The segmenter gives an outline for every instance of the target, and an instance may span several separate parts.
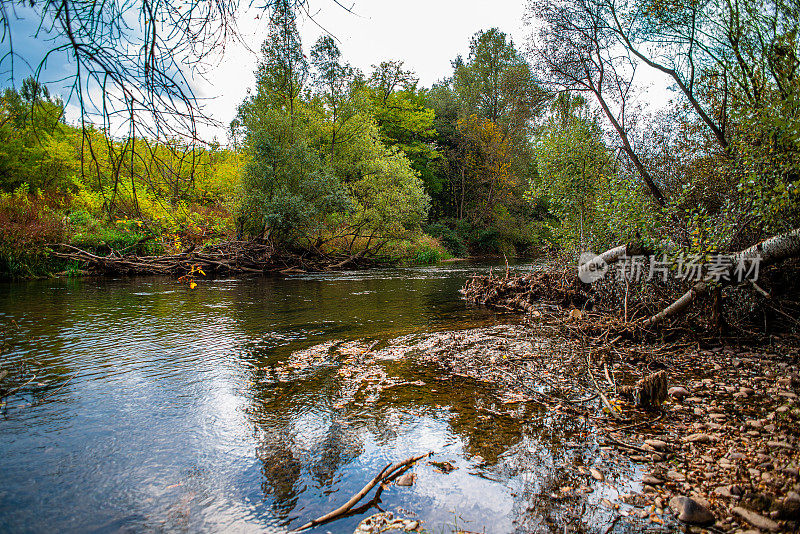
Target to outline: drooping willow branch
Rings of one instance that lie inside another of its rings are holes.
[[[247,10],[271,10],[278,1],[288,1],[296,8],[305,8],[308,0],[256,0],[244,3],[239,0],[107,0],[100,2],[89,0],[0,0],[0,74],[13,84],[22,73],[20,66],[25,65],[37,80],[59,83],[65,90],[65,104],[77,106],[84,134],[81,143],[82,152],[93,163],[81,166],[82,173],[91,170],[97,173],[98,186],[109,208],[113,208],[124,158],[132,166],[137,156],[133,152],[148,143],[179,139],[180,151],[192,153],[192,147],[204,144],[201,126],[221,126],[204,112],[203,99],[196,91],[196,81],[201,80],[214,64],[221,60],[228,44],[241,41],[235,20]],[[19,37],[32,38],[47,45],[45,51],[35,58],[20,51]],[[86,132],[93,128],[103,133],[104,141]],[[105,169],[98,161],[106,154],[109,163]],[[101,183],[101,175],[105,177],[107,184]]]

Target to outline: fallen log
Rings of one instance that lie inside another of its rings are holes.
[[[800,256],[800,229],[796,229],[789,232],[772,237],[739,252],[733,255],[724,277],[717,274],[716,281],[721,285],[730,285],[734,280],[735,269],[744,261],[758,259],[760,267],[768,266],[792,257]],[[642,321],[642,325],[646,327],[655,325],[686,310],[697,297],[706,294],[710,287],[717,287],[707,275],[703,280],[697,282],[685,293],[679,298],[656,314]]]
[[[586,283],[591,279],[586,274],[605,268],[607,266],[617,262],[621,258],[631,255],[641,254],[645,252],[645,246],[638,242],[632,242],[609,249],[600,254],[596,255],[588,261],[579,265],[578,272],[578,278]]]

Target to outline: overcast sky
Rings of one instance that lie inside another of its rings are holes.
[[[309,0],[312,17],[299,13],[298,25],[305,51],[327,30],[337,39],[345,61],[368,73],[373,65],[385,60],[404,60],[406,68],[414,71],[426,87],[452,74],[451,61],[458,55],[468,55],[470,37],[478,31],[496,27],[510,35],[519,50],[525,49],[533,28],[525,24],[527,0],[407,0],[399,2],[373,0],[339,1],[353,10],[349,12],[332,0]],[[216,136],[224,145],[227,141],[226,129],[248,89],[254,86],[254,72],[258,59],[258,52],[268,30],[268,13],[256,10],[241,10],[237,22],[243,42],[231,42],[211,65],[204,78],[195,77],[192,82],[197,95],[202,98],[205,113],[221,123],[220,128],[204,128],[200,133],[207,141]],[[15,50],[30,58],[30,63],[35,66],[52,43],[34,36],[37,22],[26,8],[20,8],[21,19],[15,23]],[[645,97],[647,102],[666,102],[669,95],[663,80],[653,85],[654,74],[639,71],[636,77],[655,90]],[[44,82],[61,79],[75,68],[64,58],[50,60],[43,77]],[[68,103],[67,117],[72,123],[78,120],[78,109],[74,100]],[[21,61],[14,68],[18,81],[30,74]],[[57,85],[50,83],[55,93],[63,93]]]
[[[451,62],[458,54],[468,54],[470,37],[477,31],[497,27],[512,36],[519,49],[523,48],[529,30],[524,26],[525,0],[425,0],[408,0],[397,2],[382,0],[357,0],[350,14],[331,0],[311,0],[313,20],[301,15],[298,26],[306,52],[323,32],[320,25],[337,38],[344,60],[366,72],[375,64],[385,60],[399,59],[419,76],[421,85],[428,86],[451,73]],[[206,109],[214,118],[227,123],[234,117],[236,105],[244,98],[247,88],[253,86],[257,52],[266,35],[268,22],[263,16],[256,21],[254,13],[245,13],[237,22],[252,51],[241,45],[232,46],[226,51],[224,60],[208,74],[207,82],[201,83],[201,94],[208,99]],[[225,133],[217,133],[222,141]]]

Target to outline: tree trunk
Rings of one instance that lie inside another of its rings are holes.
[[[723,286],[729,284],[733,281],[736,267],[741,261],[759,258],[759,268],[771,265],[792,257],[800,256],[800,229],[796,229],[789,232],[772,237],[733,255],[731,264],[728,269],[727,280],[722,279],[718,281]],[[688,291],[678,299],[658,313],[643,321],[643,326],[649,326],[657,324],[684,311],[697,297],[706,293],[710,287],[710,279],[707,278],[698,282]]]
[[[596,256],[589,261],[579,266],[579,276],[582,279],[581,275],[601,268],[605,265],[613,264],[622,257],[631,254],[641,254],[645,250],[641,243],[632,242],[627,244],[621,245],[608,250]]]

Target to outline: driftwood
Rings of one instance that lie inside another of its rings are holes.
[[[487,276],[475,276],[468,281],[461,292],[467,302],[513,310],[530,311],[538,300],[553,301],[562,305],[582,307],[591,299],[590,289],[579,281],[573,272],[565,270],[561,272],[550,272],[540,271],[518,276],[509,276],[508,272],[502,277],[496,277],[491,273]]]
[[[541,271],[519,276],[495,276],[491,273],[487,276],[476,276],[469,280],[461,291],[468,302],[507,309],[528,312],[532,310],[536,301],[547,300],[566,306],[590,309],[601,297],[594,293],[590,284],[581,282],[581,274],[600,269],[617,261],[624,256],[647,252],[640,244],[630,243],[609,249],[579,267],[575,274],[569,269],[552,272]],[[722,273],[716,265],[713,279],[706,274],[705,278],[697,282],[682,296],[654,315],[628,323],[627,312],[624,321],[631,328],[645,330],[685,311],[700,296],[737,281],[736,270],[739,265],[758,259],[760,269],[800,255],[800,228],[789,232],[772,237],[730,256],[730,262],[724,267],[728,270]],[[769,295],[753,281],[746,280],[754,289],[763,295]]]
[[[432,451],[424,454],[408,458],[393,465],[388,463],[367,485],[344,504],[335,510],[309,522],[298,528],[293,532],[300,532],[321,524],[329,522],[348,515],[356,504],[368,494],[376,485],[381,484],[381,487],[377,490],[376,495],[372,502],[376,501],[379,497],[384,485],[389,483],[407,468],[416,462],[432,454]]]
[[[100,256],[67,244],[55,244],[51,253],[52,257],[85,263],[88,269],[102,273],[183,275],[195,266],[209,272],[220,273],[245,272],[261,273],[274,264],[274,249],[269,243],[254,241],[231,241],[208,247],[202,250],[189,250],[177,254],[157,256],[115,255]]]
[[[269,241],[261,240],[229,241],[205,247],[200,250],[191,249],[177,254],[156,256],[121,255],[114,253],[105,256],[97,255],[70,245],[61,243],[50,245],[52,257],[83,263],[87,270],[99,273],[165,275],[184,275],[192,270],[193,266],[209,273],[223,274],[234,273],[248,273],[326,271],[349,265],[359,266],[363,263],[368,263],[368,255],[376,252],[380,248],[374,247],[354,255],[331,254],[327,255],[318,252],[298,251],[278,251]]]

